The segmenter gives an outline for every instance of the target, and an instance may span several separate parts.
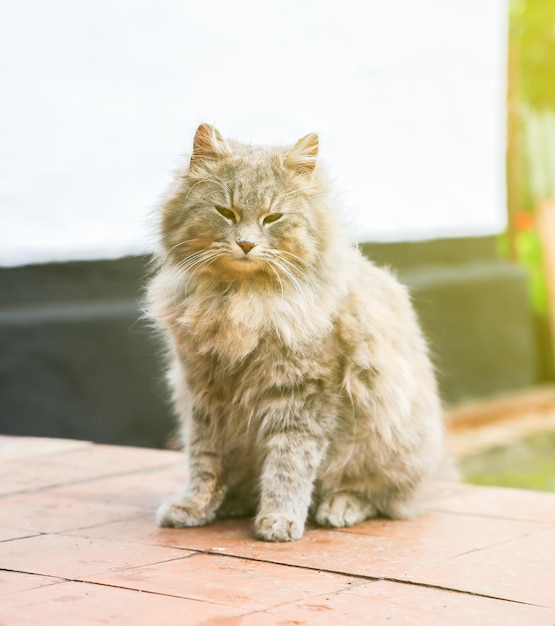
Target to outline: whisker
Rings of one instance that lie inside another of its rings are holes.
[[[195,274],[199,274],[201,270],[208,266],[219,258],[223,257],[223,253],[219,251],[213,251],[213,254],[204,256],[205,257],[198,260],[190,267],[187,270],[189,277],[184,287],[185,291],[184,297],[186,297],[191,280],[194,278]],[[194,269],[194,272],[190,271]]]
[[[206,180],[212,180],[212,182],[216,182],[220,184],[227,192],[231,197],[232,193],[230,188],[225,181],[214,173],[214,174],[211,175],[217,180],[209,179]]]
[[[284,262],[288,268],[292,273],[296,274],[299,278],[305,282],[315,291],[317,291],[317,287],[314,281],[303,269],[298,267],[298,266],[282,256],[285,251],[276,251],[275,254],[280,260],[283,264]],[[309,269],[314,269],[314,265],[306,263],[305,264]],[[291,253],[290,254],[294,257],[299,259],[299,261],[304,261]]]
[[[279,284],[282,301],[284,298],[284,290],[283,283],[280,276],[279,275],[278,271],[276,269],[269,260],[266,260],[268,266],[272,271],[276,277],[277,280]]]
[[[185,202],[188,200],[189,196],[194,189],[200,184],[210,182],[210,180],[208,179],[201,179],[193,184],[189,189],[185,197]]]
[[[183,292],[180,297],[186,298],[191,280],[200,274],[203,269],[225,254],[220,250],[200,250],[190,255],[174,266],[169,267],[171,279],[175,278],[172,296],[174,304],[177,308],[178,291]],[[170,289],[172,285],[167,285]]]
[[[305,315],[308,315],[308,305],[305,292],[302,287],[297,278],[290,272],[288,268],[281,263],[281,261],[275,258],[271,258],[271,263],[277,267],[280,271],[288,280],[293,287],[301,298],[303,304],[303,308]]]
[[[213,177],[207,177],[197,181],[190,187],[186,194],[185,201],[187,201],[192,191],[199,185],[203,183],[211,183],[223,189],[226,194],[231,198],[231,191],[228,185],[219,177],[215,174],[213,174]]]
[[[216,250],[208,250],[206,251],[200,251],[191,255],[175,266],[175,269],[181,272],[189,273],[197,266],[206,261],[213,261],[224,253]]]
[[[276,197],[272,203],[272,210],[274,210],[279,204],[282,199],[289,196],[302,192],[302,190],[298,189],[296,189],[279,195]]]
[[[192,239],[188,240],[182,241],[176,244],[170,249],[167,251],[164,257],[161,262],[162,266],[166,262],[168,258],[171,253],[172,252],[179,247],[196,241],[196,239]]]
[[[277,252],[280,256],[285,254],[291,257],[296,261],[305,266],[311,269],[315,269],[315,265],[311,262],[306,260],[291,252],[286,250],[278,250]]]

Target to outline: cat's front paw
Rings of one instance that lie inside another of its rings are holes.
[[[339,492],[328,496],[323,500],[318,508],[315,519],[319,525],[339,528],[351,526],[372,517],[376,517],[377,511],[373,505],[368,502],[363,500],[353,493],[347,492]]]
[[[276,542],[285,542],[298,540],[303,536],[304,530],[304,522],[298,520],[291,516],[278,513],[261,515],[256,518],[255,525],[255,533],[257,538],[265,541]]]
[[[197,502],[193,499],[172,499],[163,503],[157,510],[156,518],[159,526],[179,528],[201,526],[211,523],[215,518],[215,512],[207,510],[205,506]]]

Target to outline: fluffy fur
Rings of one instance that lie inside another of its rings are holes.
[[[162,207],[161,247],[156,274],[149,287],[150,312],[164,332],[169,350],[169,381],[180,422],[187,465],[185,491],[161,506],[157,516],[161,526],[182,527],[208,524],[218,516],[255,514],[255,536],[267,541],[289,541],[301,538],[309,511],[320,526],[345,527],[380,514],[394,518],[410,517],[418,511],[421,491],[442,457],[443,435],[442,412],[427,348],[405,288],[387,271],[376,267],[349,244],[339,223],[324,175],[317,166],[318,137],[309,134],[291,148],[252,147],[224,140],[215,128],[203,123],[196,132],[190,163],[179,173]]]

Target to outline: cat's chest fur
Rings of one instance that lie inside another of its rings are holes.
[[[309,346],[321,343],[332,330],[334,310],[329,302],[319,302],[314,294],[291,294],[287,297],[280,293],[261,293],[245,290],[229,294],[214,293],[200,296],[194,295],[186,301],[176,318],[176,328],[185,341],[189,351],[197,355],[210,355],[229,367],[233,367],[254,353],[262,351],[267,354],[281,355],[306,352]]]
[[[178,335],[179,355],[185,370],[188,386],[196,402],[211,414],[221,416],[220,427],[234,440],[235,431],[243,433],[251,427],[258,431],[262,423],[275,425],[285,418],[287,406],[303,402],[302,398],[321,389],[322,381],[326,381],[327,393],[339,384],[339,373],[333,311],[313,305],[308,311],[298,308],[300,303],[266,294],[247,296],[235,293],[234,297],[197,301],[192,297],[176,320],[174,331]]]

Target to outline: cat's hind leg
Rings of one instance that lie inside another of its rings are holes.
[[[318,506],[316,511],[315,518],[316,523],[322,526],[326,526],[338,528],[351,526],[359,523],[365,520],[376,516],[378,512],[376,508],[366,497],[353,491],[346,491],[341,491],[333,492],[324,496]]]
[[[419,484],[415,486],[393,486],[388,489],[374,490],[367,490],[365,494],[363,490],[349,489],[347,485],[342,485],[341,488],[321,495],[314,518],[318,525],[338,528],[351,526],[378,516],[393,519],[410,519],[422,513],[425,490],[423,485]]]
[[[425,508],[424,503],[426,499],[426,495],[425,482],[409,488],[401,489],[392,489],[388,492],[382,493],[377,500],[377,504],[379,508],[380,514],[391,519],[411,519],[421,514]]]

